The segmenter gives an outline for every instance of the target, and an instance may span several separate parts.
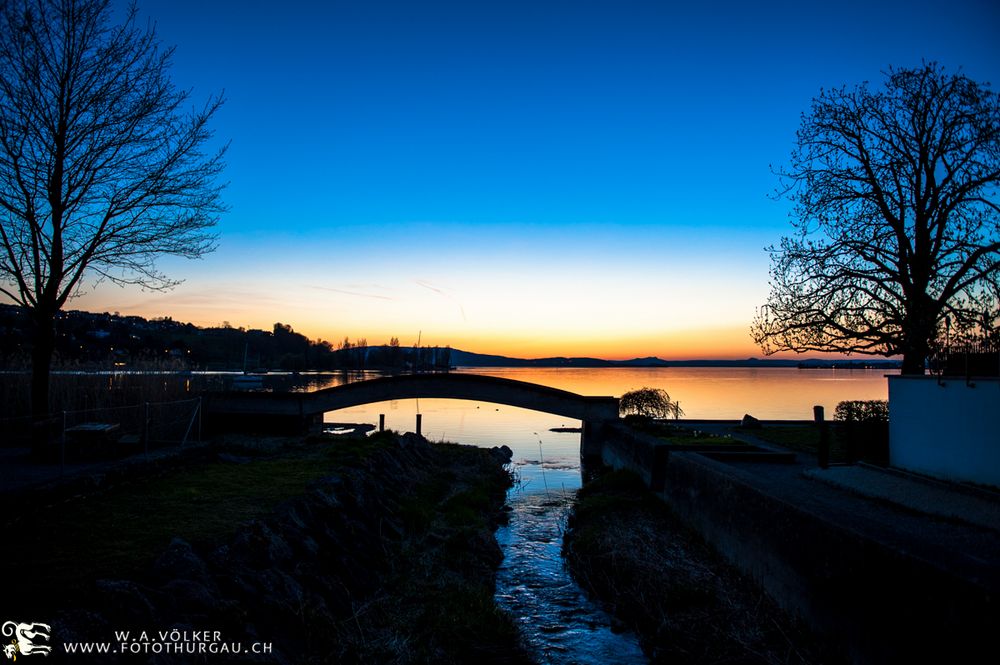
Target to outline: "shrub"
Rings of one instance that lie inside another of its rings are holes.
[[[671,400],[669,394],[663,389],[644,387],[640,389],[627,392],[620,398],[620,414],[624,416],[634,415],[646,418],[678,418],[683,414],[683,410],[679,407],[679,403]]]
[[[884,466],[889,463],[888,438],[888,402],[883,400],[842,401],[836,407],[834,418],[838,422],[837,435],[846,449],[850,462],[861,459],[867,462]]]
[[[873,422],[888,423],[888,402],[884,400],[854,400],[840,402],[836,407],[834,417],[837,421],[866,423]]]

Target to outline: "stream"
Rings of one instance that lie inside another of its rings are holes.
[[[561,417],[508,406],[461,400],[423,399],[374,404],[327,413],[327,422],[378,422],[378,414],[386,414],[386,427],[403,431],[413,428],[414,413],[423,413],[424,435],[432,441],[448,440],[485,447],[508,445],[513,451],[511,469],[517,481],[507,494],[511,521],[495,534],[505,556],[497,575],[496,602],[514,617],[533,656],[541,663],[613,664],[646,662],[634,634],[612,632],[612,618],[590,599],[571,577],[562,557],[562,539],[575,491],[581,486],[580,433],[551,430],[555,428],[578,427],[581,423]]]
[[[629,632],[616,633],[611,628],[612,618],[588,598],[571,577],[561,555],[563,534],[576,489],[580,487],[580,467],[568,468],[545,464],[519,464],[515,456],[515,470],[520,476],[520,483],[509,491],[508,502],[512,508],[510,524],[497,531],[497,538],[506,556],[498,573],[496,598],[499,604],[514,616],[528,646],[539,662],[594,664],[646,662],[635,635]]]

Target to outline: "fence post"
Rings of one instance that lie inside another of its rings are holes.
[[[416,433],[418,436],[421,435],[422,423],[422,414],[417,413],[416,416]]]
[[[203,406],[202,397],[199,397],[197,405],[198,413],[198,422],[197,439],[200,443],[202,440],[202,418],[203,412],[202,408]]]
[[[378,431],[380,432],[384,432],[385,428],[385,414],[379,414],[379,424]]]
[[[819,430],[818,463],[821,468],[825,469],[829,467],[830,441],[828,425],[824,418],[824,407],[820,405],[813,406],[814,416],[814,420]]]

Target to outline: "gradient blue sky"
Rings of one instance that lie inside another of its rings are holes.
[[[200,101],[224,89],[227,102],[214,125],[220,140],[229,140],[226,199],[232,209],[219,222],[220,248],[200,261],[164,260],[161,265],[185,284],[163,295],[100,285],[70,306],[266,328],[279,320],[314,338],[417,341],[504,354],[693,357],[759,356],[747,333],[755,308],[766,298],[769,260],[763,249],[788,232],[788,204],[767,198],[778,183],[768,167],[787,160],[801,113],[821,88],[878,80],[888,65],[911,66],[930,59],[1000,85],[1000,3],[990,0],[813,3],[809,2],[706,3],[634,2],[292,2],[139,0],[140,17],[155,21],[162,42],[177,46],[172,78]]]

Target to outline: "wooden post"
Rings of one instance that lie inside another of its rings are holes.
[[[378,431],[380,432],[384,432],[385,430],[385,414],[379,414],[379,424]]]
[[[422,422],[422,414],[417,413],[416,416],[416,434],[421,436]]]
[[[830,442],[828,424],[825,420],[824,415],[824,407],[820,405],[813,406],[814,416],[814,420],[819,430],[818,465],[824,469],[829,468]]]

